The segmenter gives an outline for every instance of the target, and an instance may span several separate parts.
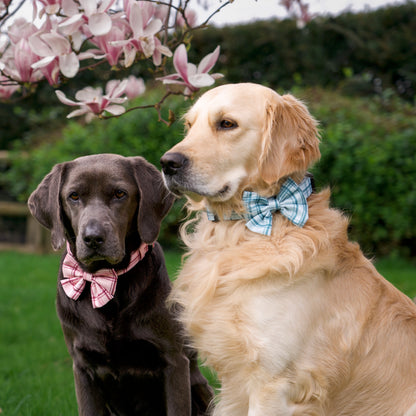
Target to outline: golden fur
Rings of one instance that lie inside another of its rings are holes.
[[[189,211],[199,211],[189,232],[186,225],[182,230],[182,237],[188,248],[184,264],[175,283],[171,298],[183,306],[182,319],[195,346],[207,363],[215,369],[221,382],[221,391],[213,412],[215,416],[284,416],[288,415],[365,416],[416,416],[416,306],[382,277],[363,255],[358,245],[349,241],[347,234],[348,221],[340,212],[329,207],[329,189],[308,197],[309,219],[303,228],[297,227],[279,213],[274,214],[272,235],[268,237],[248,231],[243,220],[210,222],[202,210],[208,207],[221,217],[232,210],[242,210],[240,199],[243,190],[250,189],[266,196],[276,194],[282,182],[289,176],[299,183],[312,162],[319,158],[317,124],[304,105],[290,95],[281,96],[269,89],[255,84],[234,84],[215,88],[204,94],[186,115],[187,136],[164,156],[166,162],[172,154],[186,155],[187,165],[173,174],[164,173],[166,182],[173,192],[187,194]]]

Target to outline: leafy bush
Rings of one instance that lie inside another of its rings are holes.
[[[388,103],[373,99],[353,99],[342,96],[338,93],[313,89],[301,93],[315,117],[321,121],[323,139],[321,145],[322,158],[312,170],[320,187],[330,185],[332,189],[333,204],[351,215],[351,237],[360,242],[368,254],[385,254],[397,251],[401,254],[412,255],[416,252],[416,160],[416,112],[415,108],[398,100],[392,100]]]
[[[416,252],[416,109],[394,98],[387,100],[345,97],[338,92],[316,88],[312,89],[294,89],[294,95],[304,99],[313,115],[320,121],[323,138],[321,146],[322,157],[313,170],[319,186],[332,186],[333,204],[351,215],[351,237],[360,242],[368,254],[386,254],[395,251],[409,255]],[[130,112],[120,118],[83,125],[73,121],[61,131],[63,136],[45,137],[40,145],[28,149],[29,143],[21,144],[16,151],[12,167],[7,176],[9,185],[23,201],[55,163],[88,154],[108,152],[118,153],[126,156],[141,155],[157,166],[162,154],[181,139],[183,135],[182,122],[175,122],[170,128],[157,120],[157,114],[155,110],[141,111]],[[181,209],[183,202],[179,200],[165,221],[161,236],[164,245],[177,245],[177,222],[185,216]],[[173,98],[169,106],[180,116],[188,105],[183,98]],[[22,150],[27,150],[26,156],[22,158]],[[149,102],[152,97],[145,98]]]
[[[289,89],[296,85],[334,87],[344,80],[350,81],[344,87],[354,93],[359,87],[359,93],[379,94],[387,89],[392,89],[408,100],[414,100],[416,88],[416,43],[413,38],[416,28],[416,2],[410,1],[403,4],[388,6],[377,10],[354,13],[347,12],[335,17],[329,16],[318,16],[303,28],[299,28],[294,20],[271,20],[218,28],[212,27],[195,33],[190,52],[190,59],[193,63],[198,57],[212,51],[216,45],[221,44],[221,57],[214,71],[224,73],[230,82],[260,82],[275,88]],[[356,82],[359,77],[360,85]]]

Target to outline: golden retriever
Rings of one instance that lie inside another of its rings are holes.
[[[317,123],[302,103],[290,95],[280,95],[266,87],[248,83],[223,85],[204,93],[185,116],[186,137],[163,156],[161,162],[166,183],[173,193],[187,195],[189,211],[199,211],[196,222],[182,230],[182,237],[188,248],[187,257],[176,281],[171,298],[184,306],[181,318],[202,356],[216,371],[221,383],[219,398],[213,412],[214,416],[284,416],[288,415],[365,416],[416,416],[416,307],[412,301],[386,281],[363,255],[358,245],[348,240],[347,232],[348,220],[342,213],[329,207],[330,193],[328,189],[310,195],[307,200],[309,218],[304,226],[295,225],[278,211],[274,213],[271,236],[251,232],[246,226],[247,219],[229,219],[232,213],[243,212],[242,192],[249,190],[266,197],[275,196],[288,177],[300,184],[310,165],[320,157]],[[210,222],[205,211],[207,207],[216,217]]]

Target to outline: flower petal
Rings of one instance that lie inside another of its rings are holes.
[[[40,56],[44,57],[52,55],[52,51],[50,47],[36,34],[37,35],[32,35],[28,40],[31,50],[36,54]]]
[[[74,0],[62,0],[62,6],[61,4],[63,15],[68,16],[72,16],[78,13],[78,6],[75,2]]]
[[[67,118],[70,118],[83,115],[90,112],[90,111],[86,106],[85,108],[84,106],[79,109],[74,111],[67,115]]]
[[[157,50],[159,55],[160,55],[162,54],[166,56],[171,57],[172,56],[172,52],[170,50],[167,46],[161,44],[160,40],[156,37],[155,38],[155,55]],[[160,57],[161,60],[161,55]]]
[[[124,81],[115,80],[109,81],[106,86],[106,94],[110,99],[120,97],[124,92],[126,88],[128,83],[127,79],[122,80]]]
[[[41,68],[46,66],[50,64],[56,57],[54,56],[48,56],[38,61],[31,65],[32,68],[35,69]]]
[[[216,46],[218,47],[211,53],[207,55],[203,58],[198,66],[198,73],[206,73],[210,71],[213,67],[217,61],[219,56],[220,50],[220,46]]]
[[[84,14],[87,16],[90,16],[97,11],[97,0],[79,0],[79,2],[81,6],[84,10]]]
[[[125,59],[124,60],[124,66],[127,68],[131,66],[134,62],[136,56],[137,50],[133,47],[130,45],[126,45],[123,49]]]
[[[196,74],[194,75],[189,77],[189,84],[195,87],[196,88],[200,88],[212,85],[216,81],[208,74]]]
[[[173,62],[174,66],[178,73],[185,81],[186,82],[188,82],[188,60],[187,55],[186,48],[184,44],[180,44],[176,49],[173,58]]]
[[[84,23],[83,14],[77,13],[69,18],[64,20],[58,25],[60,32],[67,36],[71,35],[77,31],[83,24]]]
[[[152,36],[141,39],[140,44],[140,45],[144,54],[146,58],[148,58],[153,55],[153,54],[155,50],[155,43],[154,38],[155,37]]]
[[[73,52],[65,55],[61,55],[59,58],[59,66],[62,73],[65,77],[69,78],[73,78],[78,72],[80,66],[79,61],[77,55]]]
[[[109,33],[112,27],[112,21],[109,15],[105,13],[95,13],[89,17],[88,26],[91,32],[94,36],[100,36]]]
[[[152,36],[159,32],[163,25],[162,21],[159,19],[153,19],[147,26],[144,30],[144,35],[147,36]]]
[[[65,94],[61,91],[60,90],[56,90],[55,92],[57,96],[57,97],[62,103],[66,105],[73,106],[79,105],[79,103],[73,101],[67,98]]]
[[[126,109],[123,107],[119,105],[110,105],[106,107],[105,110],[106,111],[114,115],[120,115],[124,113],[125,113]]]
[[[77,91],[75,97],[78,101],[87,102],[91,102],[95,101],[96,102],[101,101],[102,97],[102,90],[100,87],[96,88],[88,87],[86,87],[81,90]]]
[[[53,54],[56,55],[68,54],[71,50],[71,46],[69,41],[64,37],[56,33],[45,33],[40,36],[43,41],[48,45],[52,51]]]
[[[142,12],[140,5],[137,1],[131,4],[130,12],[130,16],[129,19],[131,28],[133,31],[134,38],[138,38],[143,35],[144,31],[144,28]]]

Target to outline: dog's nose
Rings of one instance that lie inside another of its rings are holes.
[[[105,232],[98,222],[92,221],[94,222],[89,222],[86,226],[84,230],[83,236],[83,240],[86,246],[90,248],[95,249],[99,248],[105,241]]]
[[[171,153],[165,153],[160,160],[163,172],[167,175],[174,175],[188,163],[187,157],[180,153],[173,152]]]

